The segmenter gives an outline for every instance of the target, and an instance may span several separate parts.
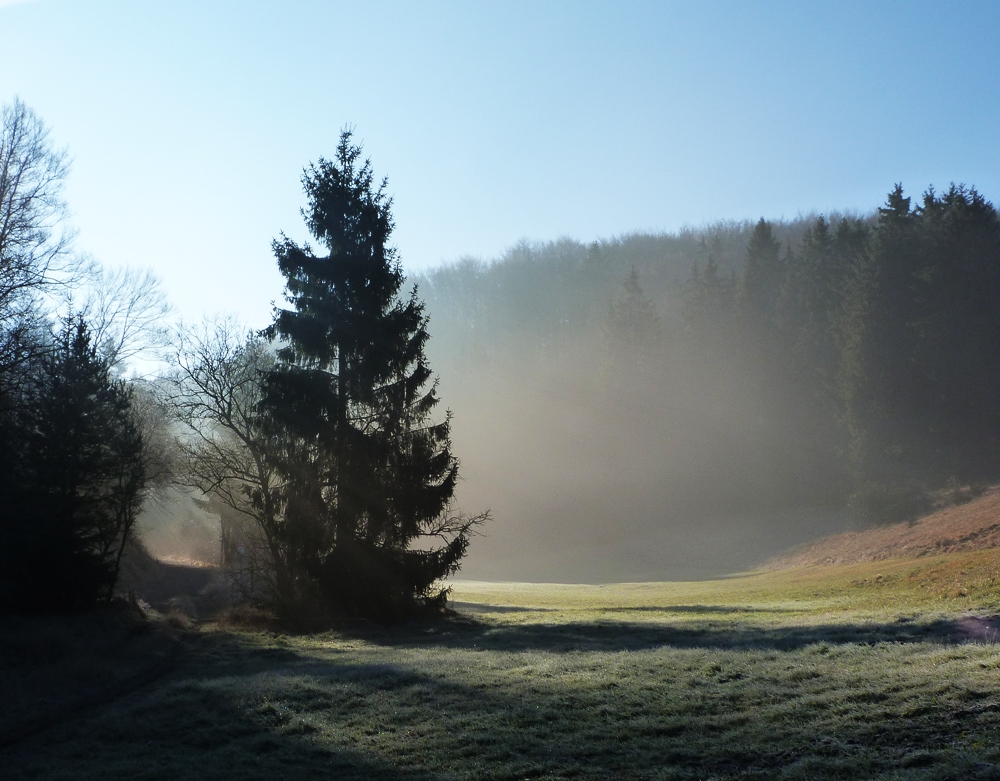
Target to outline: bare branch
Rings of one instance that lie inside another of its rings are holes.
[[[172,310],[160,286],[160,281],[151,271],[125,268],[109,271],[98,266],[90,272],[84,302],[81,311],[91,325],[96,343],[113,366],[118,366],[141,353],[166,347],[169,342],[168,328],[165,319]]]
[[[241,526],[241,535],[251,547],[253,561],[268,561],[276,574],[281,564],[276,538],[279,520],[274,498],[281,483],[265,457],[269,443],[258,416],[262,374],[274,361],[263,340],[244,330],[234,318],[218,318],[195,328],[179,328],[175,334],[171,362],[175,369],[168,379],[169,398],[185,431],[179,442],[186,462],[179,481],[185,485],[199,489],[219,502]]]
[[[73,234],[65,225],[66,205],[62,197],[62,184],[68,172],[67,152],[52,148],[47,127],[22,101],[16,99],[0,111],[0,244],[0,323],[23,313],[37,295],[44,293],[73,262],[69,252]]]

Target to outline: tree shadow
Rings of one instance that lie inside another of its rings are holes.
[[[762,608],[721,605],[696,605],[639,606],[631,606],[607,608],[607,612],[633,612],[717,614],[791,613],[804,612],[800,609],[790,608]]]
[[[617,606],[597,609],[601,612],[610,613],[624,612],[721,614],[784,613],[804,612],[793,608],[758,608],[750,606],[712,605],[698,605],[630,606]],[[562,610],[555,608],[527,606],[494,605],[473,602],[451,601],[449,606],[461,613],[533,613],[572,612],[572,609]]]
[[[664,647],[683,649],[752,649],[790,651],[821,643],[830,645],[928,642],[955,643],[970,639],[961,619],[939,619],[926,623],[905,621],[773,626],[730,618],[710,619],[679,623],[604,619],[554,623],[506,624],[462,613],[429,626],[407,625],[391,627],[345,627],[343,633],[378,645],[411,648],[422,646],[506,651],[589,652],[641,651]],[[705,612],[723,612],[706,608]]]
[[[293,649],[244,645],[237,651],[221,655],[199,646],[196,638],[184,662],[156,685],[59,724],[40,735],[0,748],[4,779],[52,778],[93,779],[141,777],[146,778],[235,779],[242,781],[329,777],[351,781],[399,779],[403,781],[438,781],[439,773],[397,765],[391,759],[359,746],[345,746],[342,741],[322,739],[308,715],[328,705],[329,688],[316,687],[304,694],[291,692],[287,705],[283,690],[289,680],[323,680],[327,687],[351,688],[352,697],[366,698],[397,689],[427,684],[423,677],[387,664],[359,665],[339,664],[301,654]],[[94,750],[95,746],[111,746],[115,751]],[[343,714],[332,712],[335,722]]]
[[[554,608],[511,606],[492,605],[480,603],[468,602],[458,602],[454,601],[449,603],[455,610],[467,613],[532,613],[555,612]]]
[[[717,727],[715,720],[726,718],[722,710],[703,713],[690,725],[668,709],[633,718],[615,714],[615,699],[604,698],[603,689],[578,690],[572,685],[538,680],[538,686],[514,688],[420,669],[418,660],[438,649],[569,652],[675,648],[792,650],[814,644],[949,641],[959,625],[953,620],[767,628],[728,620],[678,624],[619,621],[585,621],[556,624],[507,625],[461,614],[429,625],[356,625],[334,632],[337,639],[358,639],[377,647],[359,652],[324,648],[321,635],[315,652],[283,645],[280,635],[261,645],[259,636],[235,633],[195,637],[185,662],[158,685],[4,752],[5,778],[238,778],[242,780],[321,777],[429,781],[454,777],[515,778],[580,774],[588,778],[638,776],[654,771],[666,760],[697,775],[728,774],[727,768],[751,765],[776,771],[793,760],[785,737],[776,736],[750,748],[708,738],[700,747],[691,745],[692,730]],[[851,721],[838,732],[844,745],[861,746],[864,723]],[[416,649],[419,654],[401,657],[377,648]],[[910,748],[903,730],[897,754]],[[430,723],[429,731],[416,739],[409,735]],[[114,752],[92,750],[97,745],[114,745]],[[812,751],[796,741],[793,754]],[[888,756],[878,770],[888,770],[895,755]],[[630,741],[628,758],[622,752],[621,740]]]

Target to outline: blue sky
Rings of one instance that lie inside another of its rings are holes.
[[[43,118],[74,161],[66,189],[80,248],[108,264],[153,267],[180,314],[190,319],[219,309],[237,313],[253,326],[263,326],[282,290],[269,245],[281,231],[302,240],[300,171],[308,162],[334,153],[340,128],[350,123],[395,199],[396,241],[406,269],[418,270],[467,255],[493,258],[521,238],[544,240],[567,236],[586,241],[636,230],[672,230],[722,219],[793,217],[800,212],[875,208],[897,180],[912,194],[953,181],[972,184],[996,203],[1000,193],[1000,2],[921,3],[517,2],[137,2],[94,0],[0,0],[0,103],[19,96]]]

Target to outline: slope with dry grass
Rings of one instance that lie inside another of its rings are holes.
[[[786,554],[773,558],[765,565],[765,569],[781,569],[793,567],[871,562],[899,558],[915,558],[996,548],[1000,548],[1000,487],[994,487],[981,496],[964,504],[944,508],[915,521],[884,527],[834,535],[797,548]]]

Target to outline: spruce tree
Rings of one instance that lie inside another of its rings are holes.
[[[633,265],[626,280],[611,303],[604,324],[604,340],[607,354],[605,364],[612,377],[620,377],[623,372],[638,376],[649,376],[653,371],[656,360],[657,350],[662,348],[661,342],[663,331],[655,303],[646,296],[640,285],[638,273]]]
[[[874,444],[870,468],[908,479],[931,480],[951,475],[961,480],[986,479],[995,469],[1000,423],[993,401],[1000,387],[996,366],[1000,343],[995,303],[1000,292],[1000,221],[993,206],[973,189],[954,186],[940,196],[930,189],[914,209],[897,184],[880,214],[872,249],[872,277],[868,293],[872,303],[864,325],[860,356],[864,370],[863,392],[874,401],[865,411],[865,426]]]
[[[131,387],[113,375],[107,361],[100,356],[84,320],[68,317],[38,369],[22,420],[17,464],[18,490],[10,498],[14,509],[2,534],[8,558],[0,585],[0,609],[18,611],[81,609],[113,596],[123,550],[134,529],[146,486],[143,437],[133,415]]]
[[[784,276],[784,268],[780,258],[781,243],[774,237],[771,224],[761,218],[755,226],[749,239],[742,283],[742,304],[752,327],[765,329],[769,327],[774,316]]]
[[[458,569],[476,520],[449,514],[459,465],[450,448],[450,413],[435,422],[430,416],[439,402],[423,350],[428,339],[427,320],[416,290],[401,298],[404,278],[395,249],[388,243],[394,227],[384,181],[376,187],[370,165],[348,131],[343,131],[334,161],[321,159],[305,171],[302,179],[309,206],[302,212],[311,233],[325,251],[322,255],[283,236],[272,245],[286,283],[287,309],[278,309],[266,335],[281,342],[276,367],[267,375],[262,410],[275,442],[274,465],[284,483],[277,500],[283,511],[281,534],[288,569],[282,607],[299,611],[309,603],[329,614],[395,618],[428,603],[443,604],[444,594],[433,584]]]

